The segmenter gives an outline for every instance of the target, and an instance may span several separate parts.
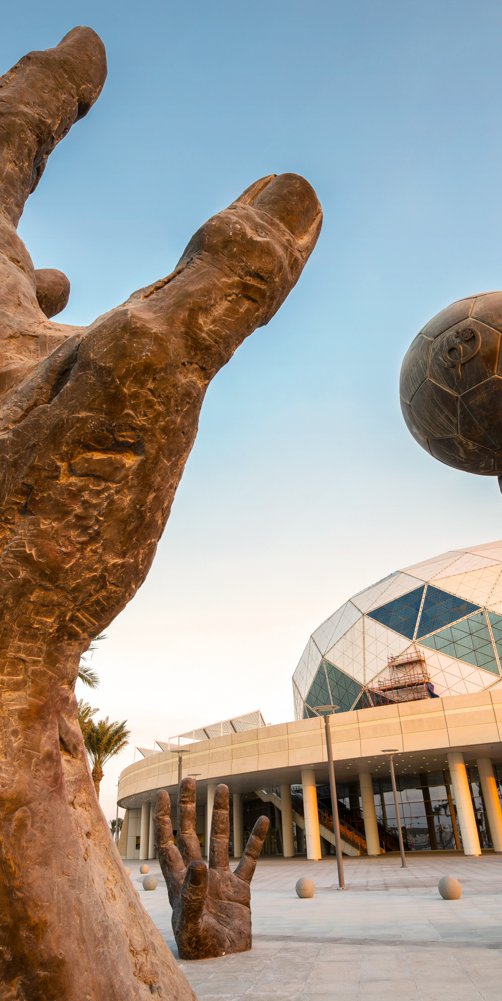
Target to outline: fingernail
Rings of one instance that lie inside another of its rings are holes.
[[[283,174],[278,176],[262,189],[253,201],[253,206],[267,212],[284,225],[291,233],[295,239],[300,240],[309,235],[315,224],[319,225],[321,217],[321,207],[314,190],[304,178],[295,174]]]

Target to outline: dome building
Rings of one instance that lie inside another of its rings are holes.
[[[180,775],[198,775],[197,831],[203,853],[207,854],[216,784],[226,782],[232,797],[231,844],[234,856],[242,855],[244,841],[259,813],[266,812],[271,823],[264,852],[318,860],[335,849],[335,817],[338,813],[342,854],[375,856],[398,850],[400,838],[407,851],[462,851],[475,857],[485,850],[502,851],[502,540],[442,554],[396,572],[353,596],[312,633],[292,678],[296,720],[267,726],[259,712],[195,729],[168,740],[156,740],[157,749],[139,748],[143,759],[125,768],[119,779],[118,805],[126,810],[118,849],[126,858],[154,858],[153,813],[158,790],[168,789],[175,818]],[[329,776],[332,765],[336,773],[336,789],[332,798]],[[397,785],[393,787],[390,774],[395,767]]]
[[[298,720],[312,715],[311,707],[324,704],[336,704],[340,712],[419,699],[468,694],[495,687],[502,679],[502,541],[461,550],[451,551],[394,573],[352,597],[312,633],[293,676],[295,715]]]

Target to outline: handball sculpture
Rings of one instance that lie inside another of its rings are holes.
[[[0,995],[3,1001],[187,1001],[194,996],[161,937],[145,913],[118,857],[95,795],[78,724],[74,686],[81,654],[129,601],[146,576],[195,436],[206,386],[247,335],[272,317],[298,278],[319,234],[322,213],[312,188],[295,174],[262,178],[195,234],[174,270],[83,329],[49,321],[67,302],[69,283],[59,271],[36,271],[16,229],[25,201],[38,183],[51,150],[97,99],[106,76],[105,48],[93,30],[77,27],[54,49],[29,54],[0,80],[0,715]]]
[[[402,410],[407,426],[417,441],[437,459],[460,470],[481,474],[502,477],[502,292],[491,292],[460,300],[442,311],[425,326],[412,343],[403,361],[400,388]]]
[[[165,790],[158,794],[154,816],[155,838],[161,867],[166,883],[172,910],[172,925],[180,957],[189,960],[211,958],[249,950],[252,944],[250,897],[250,885],[269,825],[268,817],[262,816],[256,821],[241,858],[234,872],[229,867],[229,788],[224,784],[219,784],[215,791],[209,847],[209,867],[202,860],[200,846],[196,832],[196,784],[194,778],[188,777],[181,782],[178,822],[177,845],[174,844],[169,795]]]

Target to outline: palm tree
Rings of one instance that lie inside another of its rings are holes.
[[[86,734],[88,733],[90,726],[93,722],[92,718],[99,710],[91,707],[90,704],[81,699],[77,702],[78,710],[78,720],[84,739],[84,744],[86,740]]]
[[[91,719],[84,735],[84,742],[92,767],[92,776],[97,796],[99,800],[100,783],[103,777],[103,766],[111,758],[117,754],[127,745],[130,732],[127,728],[127,721],[117,722],[110,722],[108,717],[102,720],[95,721]]]
[[[79,666],[78,675],[78,679],[84,683],[88,687],[95,690],[99,685],[99,678],[96,672],[83,660],[81,660]]]
[[[82,657],[80,661],[78,673],[78,679],[84,683],[88,687],[95,690],[99,685],[99,677],[95,671],[86,663],[86,658],[88,654],[92,654],[96,648],[94,644],[99,641],[106,639],[106,634],[99,634]]]

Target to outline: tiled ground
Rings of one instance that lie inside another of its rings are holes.
[[[358,1001],[502,1001],[502,856],[489,855],[478,858],[421,855],[410,857],[408,869],[401,869],[399,857],[345,859],[347,891],[338,891],[334,858],[318,863],[301,860],[261,860],[253,882],[253,951],[220,959],[180,964],[201,1001]],[[171,928],[168,898],[157,863],[150,863],[150,871],[159,876],[159,888],[154,892],[143,891],[137,862],[128,863],[145,907],[176,954]],[[463,884],[463,895],[460,901],[443,901],[436,890],[439,878],[445,874],[456,876]],[[301,900],[295,895],[295,882],[303,874],[315,880],[317,892],[313,899]]]

